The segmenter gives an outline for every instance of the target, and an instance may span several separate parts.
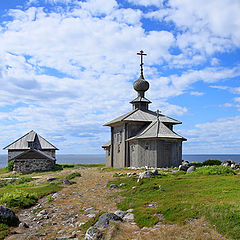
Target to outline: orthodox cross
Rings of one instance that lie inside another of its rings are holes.
[[[143,76],[143,63],[144,65],[143,60],[143,56],[144,56],[148,55],[144,53],[142,49],[139,53],[136,54],[141,56],[141,61],[140,65],[141,69],[141,76]]]

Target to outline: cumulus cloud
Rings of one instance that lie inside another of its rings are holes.
[[[240,129],[240,119],[239,115],[234,117],[229,117],[216,119],[215,121],[198,124],[192,129],[184,130],[180,130],[186,135],[184,136],[188,138],[188,142],[184,143],[184,147],[187,152],[197,154],[197,153],[201,154],[205,153],[227,153],[238,152],[240,140],[240,136],[238,130],[236,129]],[[219,150],[219,146],[221,146],[221,152]]]
[[[163,0],[127,0],[128,2],[133,4],[136,5],[141,5],[147,7],[147,6],[151,6],[162,7],[163,5]]]
[[[199,10],[189,1],[168,1],[168,7],[164,8],[163,1],[142,1],[129,0],[129,3],[137,5],[133,8],[121,7],[116,0],[91,0],[85,1],[63,0],[28,1],[29,7],[9,10],[8,14],[10,18],[1,24],[0,35],[0,85],[0,105],[3,109],[0,113],[0,124],[1,134],[5,136],[8,132],[10,136],[15,138],[29,130],[34,129],[47,138],[56,140],[62,148],[66,148],[71,151],[81,144],[80,152],[93,150],[100,151],[99,146],[109,137],[107,128],[101,127],[103,123],[132,109],[129,103],[136,95],[132,88],[132,82],[138,78],[139,70],[139,61],[135,53],[142,49],[148,54],[144,70],[145,74],[151,85],[147,95],[153,102],[152,109],[159,109],[165,114],[180,116],[187,113],[188,109],[184,106],[169,103],[168,99],[190,91],[190,94],[199,96],[204,94],[191,88],[194,83],[201,81],[207,84],[240,76],[239,66],[228,68],[219,66],[216,58],[212,58],[212,67],[202,67],[207,54],[212,54],[217,51],[224,51],[232,46],[238,46],[238,19],[228,15],[231,9],[238,6],[237,2],[233,1],[233,5],[227,7],[227,12],[222,16],[216,3],[207,3],[205,7],[200,6],[200,1],[196,1]],[[167,24],[175,23],[172,32],[165,28],[146,30],[143,25],[143,17],[163,21]],[[155,6],[160,10],[147,13],[137,6]],[[163,70],[186,67],[184,71],[165,74]],[[228,27],[226,33],[221,33],[221,22],[228,17],[231,17],[223,27]],[[222,20],[211,16],[208,7],[212,9]],[[53,5],[50,10],[44,7],[43,2]],[[232,88],[231,93],[240,92],[238,88]],[[10,141],[14,139],[4,139],[0,144],[5,145],[5,141]],[[173,49],[179,50],[180,54],[173,54]],[[71,6],[63,8],[59,2]],[[191,69],[192,65],[201,67]],[[8,112],[4,110],[9,107]]]
[[[192,91],[191,90],[190,95],[196,96],[200,96],[205,95],[203,94],[205,93],[196,91]]]
[[[189,0],[168,0],[168,8],[161,9],[151,12],[146,13],[144,17],[166,22],[173,23],[179,29],[183,31],[177,33],[177,44],[184,54],[190,57],[199,52],[202,56],[211,55],[217,52],[223,52],[230,49],[235,46],[240,47],[240,21],[238,17],[238,10],[240,7],[240,2],[237,0],[216,0],[205,2],[204,3],[200,0],[193,1]]]

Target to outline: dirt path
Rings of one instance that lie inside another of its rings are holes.
[[[18,213],[21,222],[24,222],[30,227],[28,228],[21,226],[13,230],[11,235],[5,238],[8,240],[20,240],[27,239],[31,240],[52,239],[83,239],[83,233],[78,230],[81,224],[86,222],[97,213],[102,212],[113,212],[117,210],[116,203],[121,200],[118,197],[114,199],[108,197],[112,192],[119,191],[115,189],[111,190],[106,187],[109,180],[113,179],[114,172],[101,172],[96,167],[76,170],[65,170],[65,175],[73,172],[80,172],[82,176],[74,179],[76,184],[66,186],[56,194],[54,200],[50,202],[45,198],[41,199],[37,205],[29,209],[23,210]],[[225,239],[218,234],[215,230],[211,229],[203,219],[200,219],[184,226],[170,225],[166,225],[160,224],[152,228],[147,228],[139,229],[134,222],[114,223],[110,224],[105,239],[120,239],[124,240],[131,239],[156,239],[167,240],[194,239],[205,240]]]

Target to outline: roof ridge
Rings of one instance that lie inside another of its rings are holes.
[[[42,138],[44,140],[53,147],[57,150],[60,150],[56,147],[51,143],[43,137],[37,133],[36,133],[38,137]]]

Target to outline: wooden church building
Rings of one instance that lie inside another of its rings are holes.
[[[119,168],[130,167],[144,167],[146,166],[155,168],[168,167],[175,167],[180,165],[182,161],[182,142],[187,140],[173,131],[173,126],[177,124],[181,124],[181,122],[162,114],[158,111],[155,112],[148,109],[151,102],[145,97],[145,93],[149,88],[149,83],[144,79],[143,72],[143,58],[144,54],[142,50],[139,54],[141,57],[141,73],[139,79],[134,82],[133,87],[136,92],[137,90],[138,96],[130,102],[133,110],[103,125],[111,127],[111,139],[109,142],[102,146],[106,151],[106,166],[109,167]]]
[[[58,149],[53,145],[34,131],[32,130],[23,136],[7,146],[3,149],[8,151],[8,162],[14,162],[13,171],[24,173],[29,173],[37,171],[46,171],[51,169],[56,163],[56,157],[55,153]]]

